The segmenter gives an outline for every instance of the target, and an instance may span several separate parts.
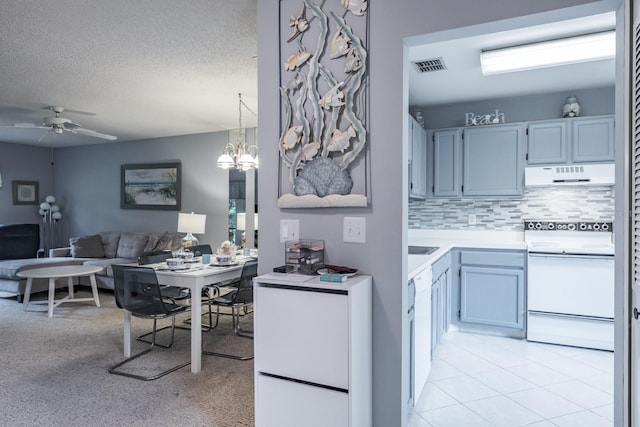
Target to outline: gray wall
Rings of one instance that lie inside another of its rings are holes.
[[[423,43],[429,41],[430,33],[592,2],[575,0],[459,0],[453,3],[433,0],[372,1],[368,12],[370,20],[369,66],[370,72],[370,119],[368,148],[371,154],[371,204],[368,208],[348,209],[281,209],[277,208],[278,156],[273,142],[273,156],[261,156],[259,205],[261,230],[260,245],[260,272],[265,273],[284,262],[283,247],[278,238],[278,220],[282,218],[296,218],[300,220],[300,233],[302,238],[324,238],[327,262],[357,267],[362,272],[373,276],[373,386],[374,425],[380,427],[402,426],[406,424],[406,381],[408,365],[402,362],[408,336],[404,322],[407,267],[406,249],[408,224],[407,179],[407,152],[402,143],[407,137],[408,91],[404,43]],[[279,0],[261,0],[258,4],[258,39],[259,127],[262,141],[276,141],[279,135],[280,105],[278,85],[281,62],[279,56],[278,25],[287,25],[279,22],[278,10]],[[367,222],[367,243],[363,245],[342,243],[342,222],[344,216],[363,216]],[[614,10],[609,2],[593,2],[599,10]],[[498,23],[485,27],[485,32],[500,30]],[[563,12],[555,12],[557,19],[569,16]],[[532,23],[531,18],[523,18],[522,25]],[[551,20],[552,13],[546,13],[543,18]],[[410,36],[421,36],[411,40],[404,40]]]
[[[211,243],[214,247],[228,238],[227,226],[228,188],[228,172],[216,167],[215,163],[228,139],[228,131],[153,139],[57,149],[54,171],[56,196],[64,212],[64,233],[66,237],[96,233],[102,231],[176,231],[178,211],[142,210],[120,209],[120,168],[122,164],[162,162],[180,160],[182,167],[182,212],[193,212],[207,215],[205,235],[195,235],[203,243]]]
[[[433,107],[410,106],[410,111],[413,115],[415,111],[422,111],[425,121],[425,128],[432,129],[465,126],[465,113],[472,112],[479,114],[494,112],[496,109],[505,114],[505,123],[511,123],[562,118],[562,108],[568,95],[572,94],[578,96],[581,107],[581,116],[589,116],[613,114],[615,106],[615,88],[611,86],[595,89],[571,90],[571,88],[559,93],[550,93],[513,98],[501,98],[457,104],[440,105]]]
[[[37,181],[39,185],[39,201],[43,201],[45,197],[53,192],[53,169],[50,164],[51,149],[47,148],[0,142],[0,173],[2,177],[3,185],[0,189],[0,224],[25,223],[40,223],[41,219],[38,213],[39,206],[35,205],[13,205],[12,192],[12,181]]]

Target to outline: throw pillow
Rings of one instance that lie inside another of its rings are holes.
[[[170,251],[174,250],[172,243],[173,239],[173,235],[168,232],[166,232],[160,236],[157,241],[152,251],[164,251],[168,250]]]
[[[75,258],[103,258],[105,255],[100,235],[93,235],[71,238],[69,239],[71,256]]]
[[[144,233],[121,233],[116,256],[122,258],[136,259],[143,252],[148,240],[148,234]]]
[[[120,232],[101,232],[100,235],[106,259],[107,258],[115,258],[117,253],[118,245],[120,237]]]

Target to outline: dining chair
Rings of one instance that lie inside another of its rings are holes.
[[[257,260],[248,260],[243,266],[240,278],[237,282],[225,286],[233,287],[232,291],[224,295],[214,298],[210,301],[210,305],[216,305],[216,323],[211,327],[215,328],[219,325],[220,307],[227,307],[231,309],[233,331],[235,335],[245,338],[253,339],[253,331],[243,330],[240,325],[240,309],[246,311],[249,306],[253,304],[253,278],[257,276]],[[249,360],[253,358],[253,354],[249,355],[239,355],[203,350],[203,354],[230,358],[240,360]]]
[[[136,374],[117,369],[124,365],[150,352],[156,346],[157,322],[160,319],[172,318],[171,343],[166,347],[171,347],[174,341],[175,325],[175,316],[189,310],[190,306],[176,304],[163,297],[154,268],[142,267],[135,267],[119,265],[113,265],[114,279],[114,292],[116,303],[118,307],[129,312],[133,316],[140,318],[153,320],[152,338],[148,348],[114,365],[108,369],[109,373],[147,381],[155,380],[190,364],[190,361],[174,366],[155,375],[147,376]]]
[[[212,247],[208,244],[204,244],[202,245],[195,245],[188,248],[187,250],[193,253],[195,257],[200,256],[203,254],[213,254]]]

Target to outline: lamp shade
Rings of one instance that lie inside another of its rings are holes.
[[[178,223],[177,232],[191,233],[202,234],[205,232],[206,215],[202,214],[186,213],[179,213],[178,219]]]
[[[246,230],[246,214],[244,213],[239,213],[237,214],[236,225],[236,229],[241,230]]]

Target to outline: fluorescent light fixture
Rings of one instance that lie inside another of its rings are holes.
[[[615,31],[603,32],[518,46],[481,52],[480,58],[483,75],[488,75],[519,71],[608,59],[615,58]]]

